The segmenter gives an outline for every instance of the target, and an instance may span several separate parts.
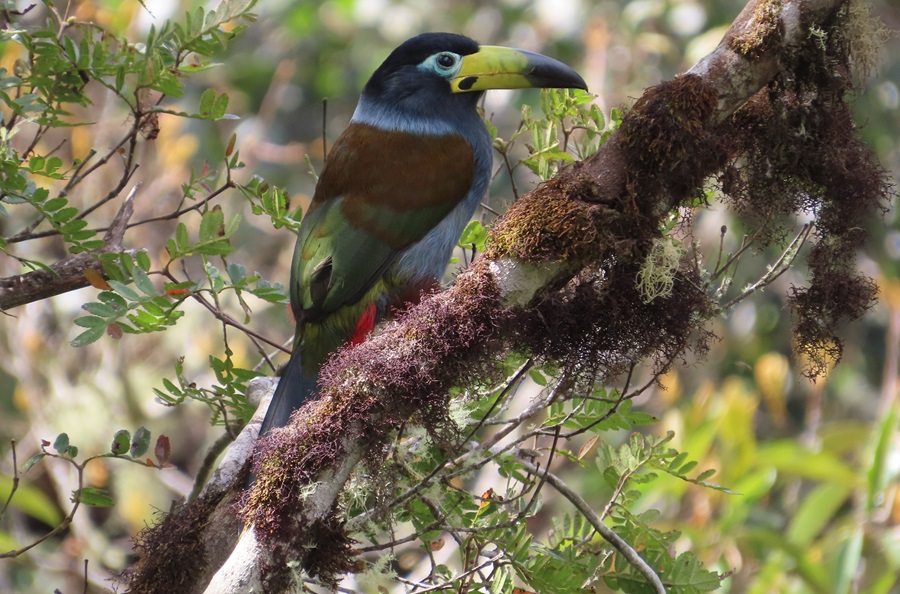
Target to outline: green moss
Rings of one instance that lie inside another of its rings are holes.
[[[598,230],[589,204],[568,198],[573,180],[555,178],[514,203],[490,234],[486,257],[493,259],[505,256],[531,261],[551,261],[581,258],[598,244]]]
[[[783,0],[764,0],[757,3],[751,17],[748,27],[739,34],[731,37],[727,40],[729,48],[748,58],[758,58],[770,47],[780,40],[782,36],[780,25],[780,19],[783,8]]]

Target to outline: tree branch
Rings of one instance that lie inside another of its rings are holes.
[[[130,191],[109,227],[104,237],[105,245],[101,248],[93,252],[77,254],[56,262],[47,269],[37,270],[21,275],[0,279],[0,312],[16,307],[91,285],[85,272],[90,269],[102,277],[105,275],[102,264],[96,256],[103,253],[121,251],[123,238],[128,222],[134,211],[134,199],[139,188],[140,183]]]

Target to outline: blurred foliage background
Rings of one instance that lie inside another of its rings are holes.
[[[900,433],[897,426],[900,327],[900,224],[895,203],[883,219],[871,221],[871,239],[858,264],[879,281],[880,302],[865,319],[847,328],[844,361],[815,385],[803,379],[791,351],[787,289],[805,279],[802,261],[767,290],[754,295],[712,325],[719,339],[705,360],[685,362],[665,377],[665,388],[645,395],[639,405],[662,419],[649,432],[676,431],[675,446],[719,472],[715,481],[742,495],[730,495],[663,478],[642,494],[641,506],[660,510],[659,526],[683,531],[678,547],[693,550],[709,567],[734,572],[723,584],[728,592],[887,592],[900,590],[900,501],[896,498],[900,465]],[[292,208],[306,208],[324,152],[347,124],[364,81],[395,45],[420,31],[458,31],[485,43],[509,45],[557,56],[582,72],[603,111],[628,106],[646,87],[675,76],[713,48],[744,5],[740,0],[527,1],[334,0],[323,2],[268,0],[254,7],[259,19],[231,45],[218,67],[191,78],[184,98],[165,100],[167,108],[188,110],[208,87],[231,96],[228,111],[241,119],[214,123],[160,115],[158,138],[139,144],[137,210],[143,219],[169,212],[182,197],[181,185],[208,164],[215,169],[233,132],[246,167],[238,175],[258,174],[288,190]],[[81,591],[84,558],[96,588],[112,587],[111,576],[129,564],[130,537],[190,488],[207,446],[222,434],[203,406],[162,407],[151,392],[184,356],[184,375],[200,385],[213,383],[207,356],[223,354],[221,329],[200,306],[188,303],[186,316],[166,333],[102,340],[80,350],[68,345],[80,330],[72,322],[98,290],[90,288],[15,309],[0,317],[0,495],[8,492],[12,468],[11,438],[16,440],[19,463],[64,430],[84,453],[106,452],[115,429],[144,427],[172,438],[172,468],[157,472],[127,464],[95,463],[88,467],[88,483],[113,491],[115,508],[82,510],[67,533],[14,560],[0,560],[0,592]],[[861,132],[895,180],[900,176],[900,40],[893,34],[855,104]],[[69,467],[49,461],[25,474],[27,507],[15,509],[0,527],[0,551],[12,549],[53,525],[65,512],[75,479]],[[234,191],[221,198],[226,212],[243,212],[243,223],[233,239],[237,259],[269,281],[287,283],[293,238],[288,230],[273,231],[267,219],[252,215],[246,202]],[[187,1],[75,1],[57,3],[59,12],[99,24],[134,41],[145,37],[150,27],[198,5]],[[106,150],[129,117],[98,88],[87,88],[93,103],[75,116],[92,124],[54,132],[65,160],[85,154],[91,145]],[[725,251],[737,250],[747,230],[715,201],[710,209],[694,213],[695,237],[704,256],[716,258],[723,224]],[[493,92],[484,107],[504,138],[516,131],[522,102],[538,105],[537,93]],[[292,330],[285,308],[254,301],[253,330],[286,344]],[[171,221],[133,228],[126,247],[145,248],[156,262],[175,226]],[[62,258],[61,243],[50,238],[15,245],[18,255],[49,262]],[[744,256],[734,287],[758,278],[777,253]],[[871,10],[892,30],[900,29],[900,5],[889,0],[873,1]],[[499,174],[486,204],[498,211],[512,199],[510,179]],[[229,344],[240,367],[258,367],[260,358],[248,341],[233,340]],[[595,478],[588,473],[570,478],[593,504],[603,506]],[[0,44],[0,67],[13,70],[18,48]],[[22,272],[12,260],[0,257],[0,277]],[[515,182],[519,192],[537,183],[520,170]],[[7,219],[0,219],[4,236],[17,231]],[[104,178],[91,180],[97,193],[105,193]],[[4,8],[25,7],[28,2],[3,2]],[[44,19],[40,4],[27,18]],[[495,215],[485,209],[480,215],[487,224]]]

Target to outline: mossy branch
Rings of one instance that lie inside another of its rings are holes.
[[[822,96],[815,108],[841,124],[842,145],[825,144],[832,160],[847,157],[862,174],[835,180],[799,168],[813,179],[793,189],[838,182],[853,198],[853,210],[837,202],[827,202],[817,226],[824,255],[843,254],[859,237],[854,223],[842,230],[840,222],[876,213],[891,188],[845,118],[841,69],[850,63],[850,41],[841,42],[843,0],[756,0],[749,3],[716,49],[684,75],[647,90],[616,131],[594,156],[569,168],[515,202],[492,229],[487,250],[448,290],[425,300],[368,342],[344,351],[322,370],[322,398],[299,411],[292,424],[262,440],[256,466],[258,480],[243,502],[243,517],[250,526],[226,563],[217,569],[175,546],[159,552],[156,565],[170,568],[177,563],[208,568],[196,573],[193,590],[223,593],[252,590],[286,591],[293,582],[287,560],[298,560],[302,569],[328,583],[356,565],[337,512],[337,496],[358,460],[377,465],[384,455],[387,435],[409,421],[439,432],[446,421],[449,387],[493,377],[492,355],[510,346],[542,360],[557,361],[574,387],[629,371],[636,360],[651,359],[658,373],[691,348],[702,355],[708,336],[702,324],[719,310],[697,266],[685,266],[675,273],[671,293],[647,301],[635,280],[660,233],[662,218],[675,208],[695,204],[710,176],[731,174],[734,188],[745,189],[759,181],[752,170],[737,170],[738,159],[766,145],[762,114],[810,116],[789,100],[798,90]],[[831,31],[836,42],[827,57],[811,46],[810,27]],[[794,296],[801,306],[807,301],[828,320],[836,303],[818,303],[815,291]],[[166,575],[139,569],[134,579],[166,589]],[[843,295],[855,296],[855,316],[868,302],[848,278]],[[802,161],[776,161],[780,172],[796,174]],[[799,89],[784,85],[803,72],[815,73]],[[833,278],[849,260],[831,258]],[[163,532],[180,518],[169,516],[155,531]],[[796,202],[787,209],[802,210],[806,204]],[[771,111],[753,111],[766,104]]]

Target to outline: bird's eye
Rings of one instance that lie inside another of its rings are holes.
[[[441,68],[447,70],[451,69],[452,67],[456,65],[458,59],[458,55],[447,52],[443,52],[438,54],[436,58],[436,64]]]
[[[443,51],[431,55],[418,66],[419,69],[436,74],[442,78],[449,79],[456,75],[462,65],[462,59],[460,55],[449,51]]]

